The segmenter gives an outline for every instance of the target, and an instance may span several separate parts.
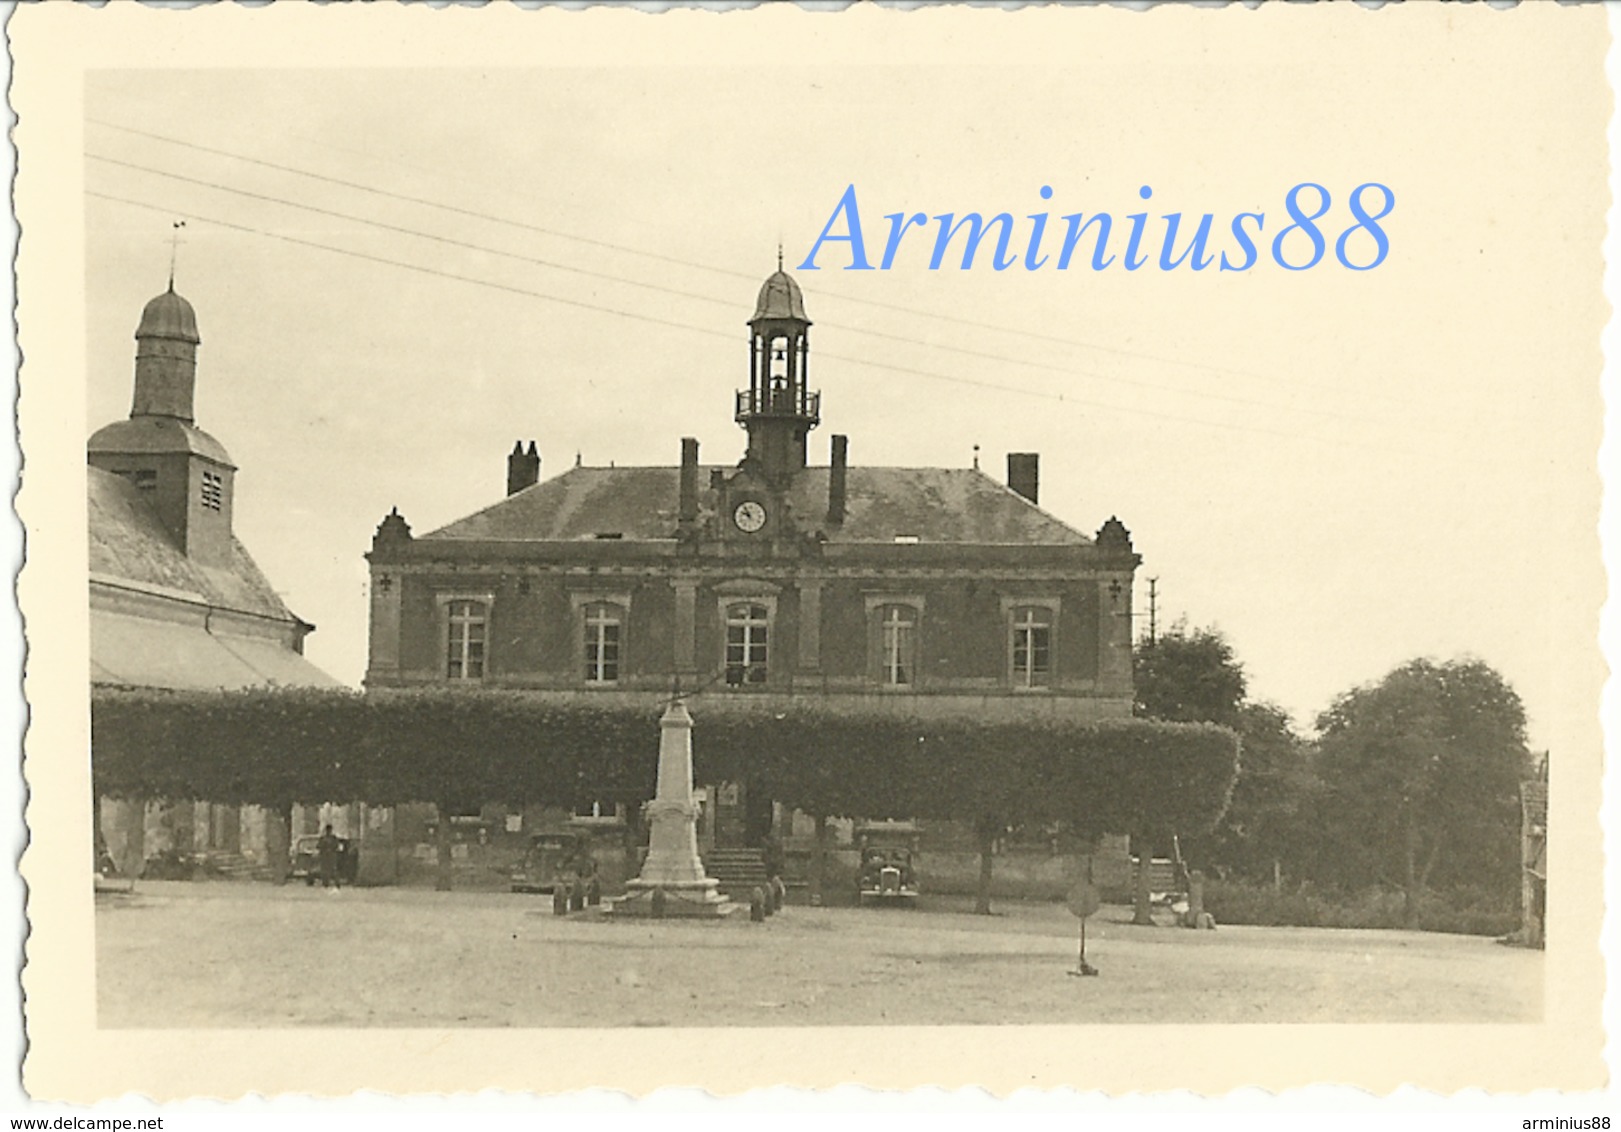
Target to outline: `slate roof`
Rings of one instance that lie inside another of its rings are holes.
[[[96,431],[90,439],[86,450],[92,454],[163,453],[190,452],[234,468],[234,463],[222,444],[205,431],[190,423],[166,416],[143,415],[111,423]]]
[[[211,567],[196,563],[180,552],[138,488],[118,474],[88,467],[89,567],[93,585],[127,583],[146,594],[172,598],[180,609],[188,601],[293,625],[299,623],[239,542],[233,541],[230,567]],[[93,683],[180,689],[232,689],[267,685],[336,687],[339,683],[293,649],[274,639],[216,631],[190,619],[167,620],[95,608],[91,609],[91,666]]]
[[[797,473],[787,497],[801,530],[824,532],[829,543],[892,542],[898,537],[916,537],[920,542],[990,545],[1089,545],[1092,539],[1041,510],[998,481],[975,469],[851,467],[847,470],[846,520],[836,528],[826,522],[829,468],[812,466]],[[612,533],[627,539],[673,539],[676,529],[680,468],[673,467],[576,468],[516,493],[487,508],[423,536],[429,539],[488,540],[585,540]],[[714,516],[715,493],[701,492],[700,520]],[[712,468],[700,468],[700,484],[708,484]]]
[[[242,545],[233,539],[231,566],[209,567],[190,560],[177,548],[156,514],[133,484],[119,475],[92,466],[87,468],[89,513],[89,572],[178,592],[212,606],[288,622],[299,620],[286,607]]]
[[[91,675],[93,684],[188,690],[236,689],[272,686],[338,687],[338,683],[294,650],[274,640],[212,631],[202,626],[91,609]]]

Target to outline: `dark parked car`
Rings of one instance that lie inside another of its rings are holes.
[[[858,885],[859,903],[911,903],[918,896],[913,859],[919,831],[910,823],[895,822],[861,827],[856,831],[861,850]]]
[[[294,839],[291,850],[291,867],[290,879],[304,879],[306,884],[312,886],[320,880],[320,865],[318,847],[320,837],[316,835],[306,835]],[[337,877],[340,884],[354,884],[358,873],[359,846],[350,838],[338,838]]]
[[[588,897],[594,894],[600,896],[600,886],[588,835],[576,832],[558,832],[534,835],[531,839],[523,860],[511,873],[511,891],[521,893],[554,893],[560,885],[566,892],[579,884],[583,886]]]

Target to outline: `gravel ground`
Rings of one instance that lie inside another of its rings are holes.
[[[97,897],[99,1022],[105,1027],[468,1027],[1218,1022],[1432,1022],[1535,1021],[1542,1015],[1543,955],[1476,937],[1382,931],[1233,927],[1207,932],[1131,926],[1127,909],[1107,907],[1088,923],[1088,959],[1103,971],[1099,978],[1074,978],[1077,923],[1061,905],[1004,902],[996,916],[974,916],[948,902],[911,908],[832,909],[791,906],[761,925],[749,922],[746,908],[722,923],[616,920],[592,912],[554,918],[548,897],[397,889],[319,890],[259,884],[142,882],[134,895]]]

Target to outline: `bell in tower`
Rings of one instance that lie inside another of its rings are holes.
[[[761,287],[750,326],[750,387],[737,393],[735,420],[749,432],[746,459],[756,464],[768,478],[780,481],[807,465],[806,441],[809,431],[819,423],[819,393],[808,389],[809,327],[800,286],[781,268],[780,257],[778,269]]]

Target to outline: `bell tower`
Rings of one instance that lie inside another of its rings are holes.
[[[806,316],[802,293],[796,282],[782,270],[780,252],[778,270],[762,284],[750,326],[750,388],[737,392],[735,420],[748,431],[746,461],[756,466],[767,479],[780,483],[807,464],[806,436],[819,422],[819,393],[808,389],[809,320]]]
[[[168,289],[145,304],[137,330],[133,401],[129,419],[104,426],[91,436],[86,453],[90,465],[125,477],[146,501],[182,553],[205,566],[228,567],[233,561],[234,463],[220,442],[194,423],[197,350],[200,340],[193,305],[174,291],[172,278]]]

